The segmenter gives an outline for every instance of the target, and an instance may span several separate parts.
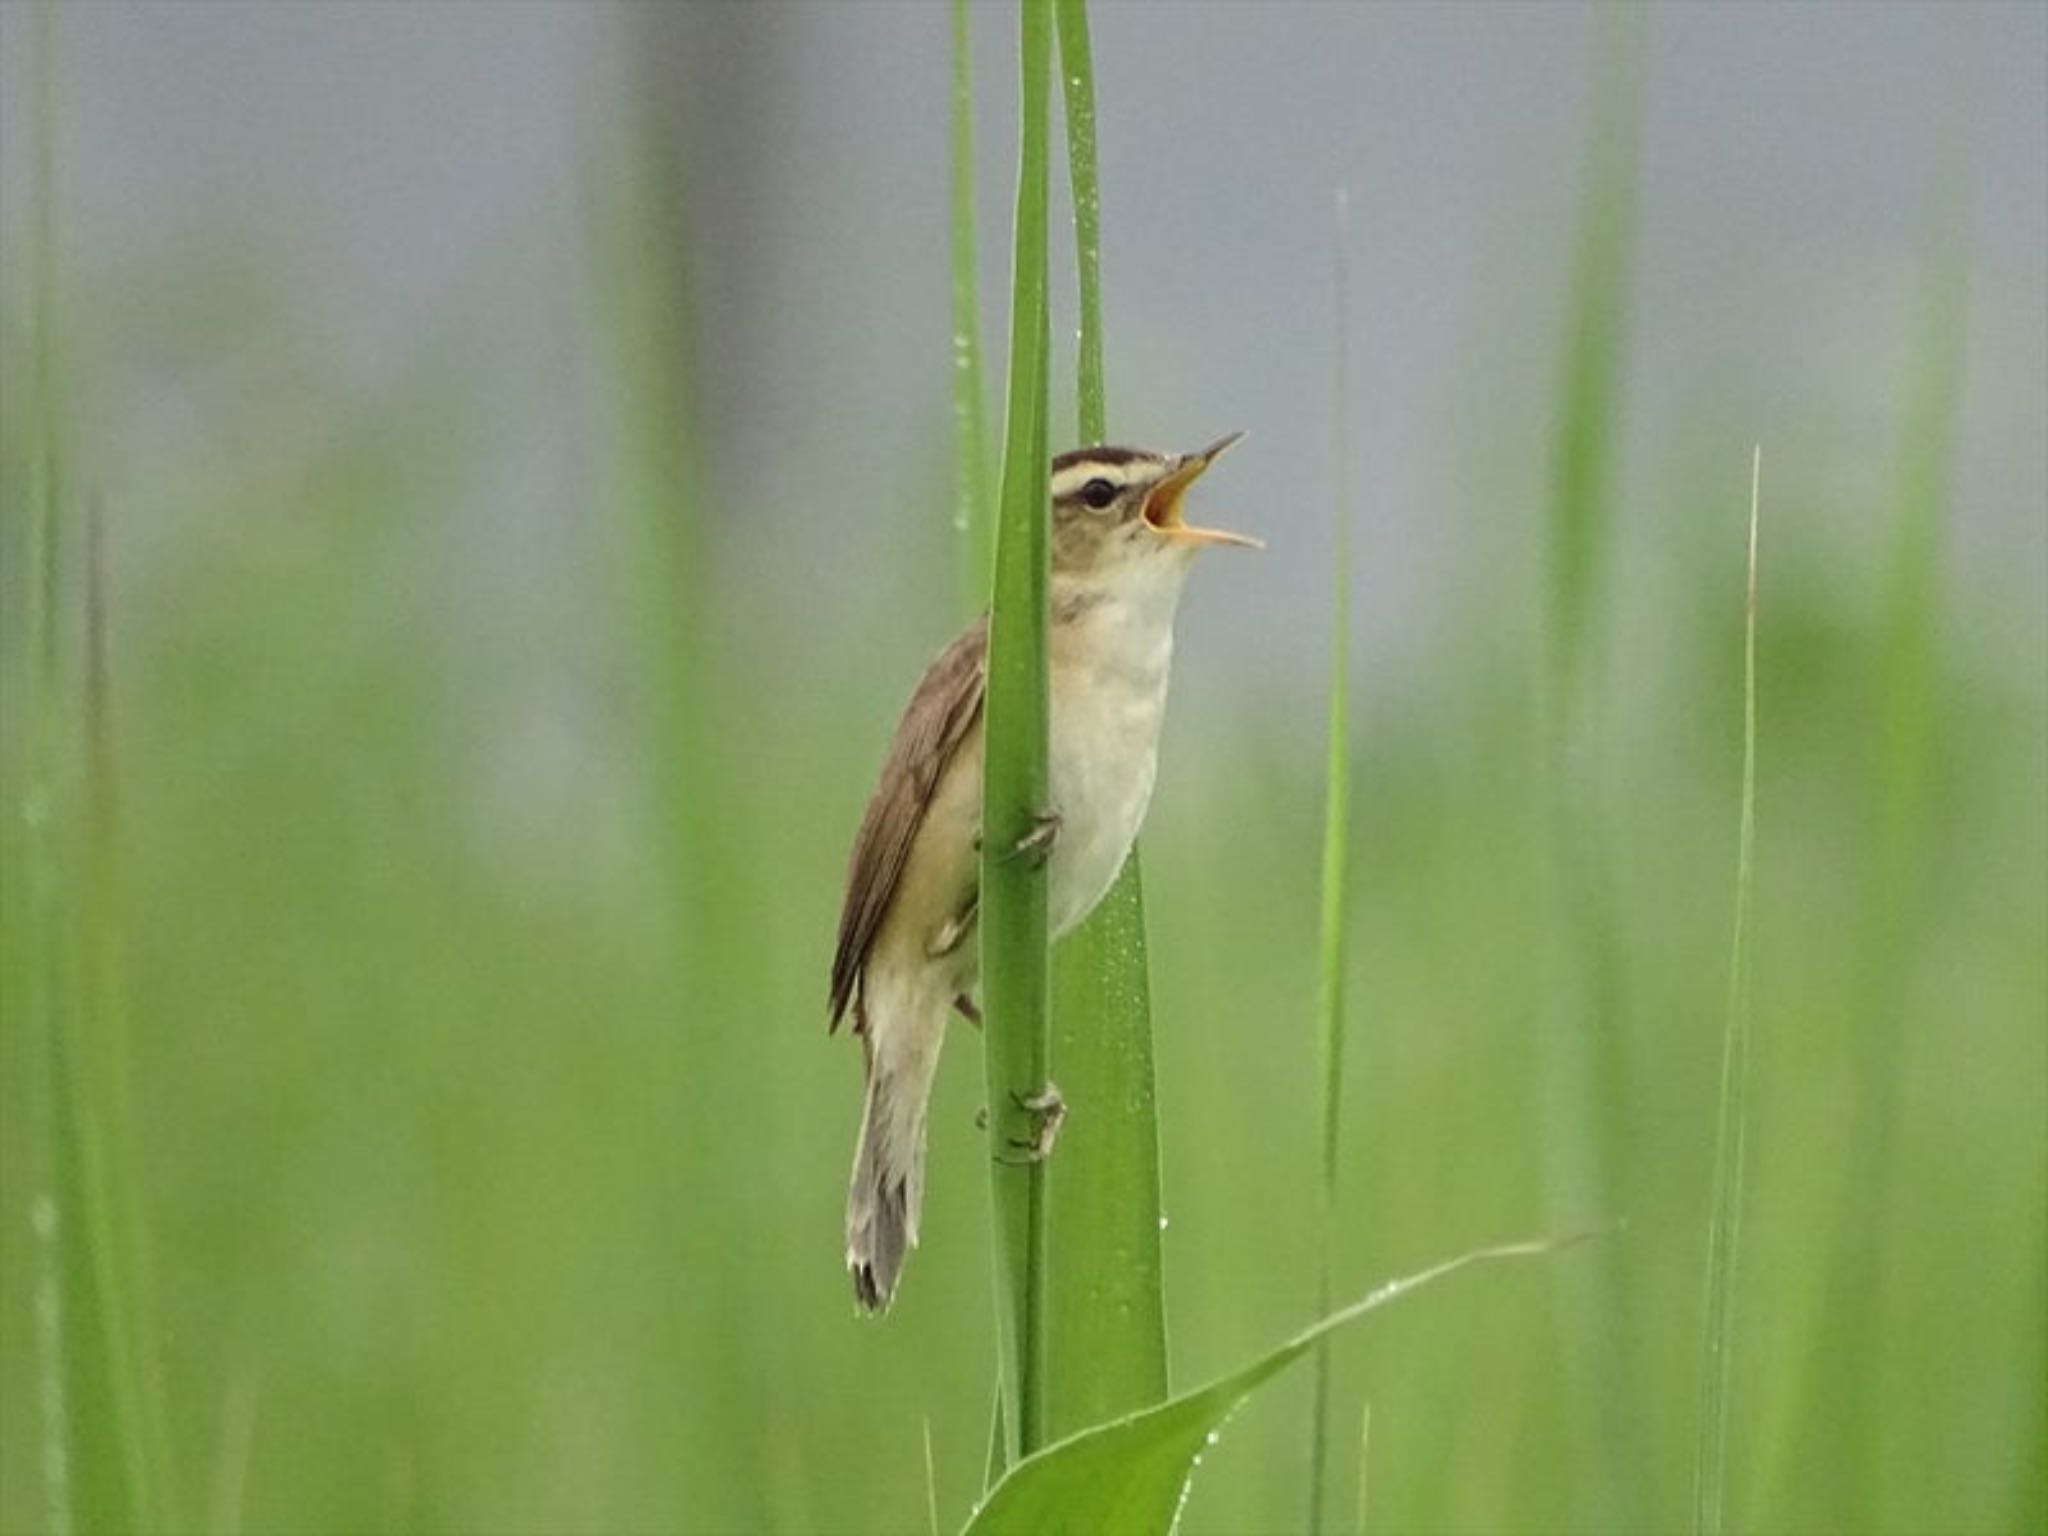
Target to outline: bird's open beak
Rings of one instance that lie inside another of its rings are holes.
[[[1182,502],[1188,489],[1209,467],[1212,463],[1245,436],[1242,431],[1231,434],[1202,450],[1181,456],[1172,469],[1153,489],[1144,508],[1143,517],[1150,526],[1167,538],[1186,543],[1227,545],[1258,549],[1264,547],[1259,540],[1232,532],[1191,526],[1182,519]]]

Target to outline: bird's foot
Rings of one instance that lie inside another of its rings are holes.
[[[957,951],[974,930],[978,914],[978,893],[970,896],[963,907],[940,926],[925,945],[927,958],[938,959]]]
[[[1023,858],[1029,860],[1033,867],[1043,864],[1050,853],[1061,827],[1061,817],[1056,811],[1043,810],[1034,817],[1031,828],[1012,845],[1005,858],[1010,859]]]
[[[1029,1095],[1013,1090],[1011,1097],[1017,1107],[1033,1118],[1033,1130],[1028,1138],[1011,1140],[1009,1154],[998,1154],[998,1161],[1022,1165],[1042,1163],[1051,1156],[1068,1109],[1056,1085],[1049,1080],[1040,1092]]]

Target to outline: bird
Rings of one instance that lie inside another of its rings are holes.
[[[848,1017],[864,1051],[865,1095],[846,1208],[845,1257],[859,1312],[885,1312],[893,1298],[908,1249],[917,1245],[924,1178],[927,1103],[950,1016],[981,1022],[972,994],[978,977],[977,915],[988,624],[985,612],[931,662],[905,708],[852,846],[831,971],[828,1033]],[[1178,603],[1197,553],[1212,546],[1261,547],[1252,537],[1186,524],[1181,505],[1190,486],[1243,435],[1240,431],[1190,454],[1103,445],[1074,449],[1052,459],[1049,482],[1049,809],[1025,840],[1046,861],[1048,929],[1055,939],[1082,922],[1115,881],[1137,836],[1153,790]],[[1056,1121],[1065,1111],[1054,1090],[1026,1106]]]

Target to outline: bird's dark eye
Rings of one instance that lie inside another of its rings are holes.
[[[1098,510],[1106,508],[1116,499],[1117,488],[1107,479],[1095,478],[1085,484],[1081,492],[1081,499],[1090,507]]]

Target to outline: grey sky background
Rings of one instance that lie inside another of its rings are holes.
[[[944,5],[831,0],[639,10],[600,4],[160,4],[65,6],[60,21],[61,234],[86,474],[121,517],[132,561],[187,536],[169,509],[209,484],[245,485],[275,454],[433,363],[452,372],[478,474],[450,492],[444,533],[474,573],[478,634],[503,638],[597,600],[587,529],[602,513],[606,362],[594,345],[593,187],[613,172],[632,91],[652,82],[669,100],[688,209],[697,402],[721,566],[738,591],[772,578],[818,639],[874,619],[859,585],[876,572],[948,571],[932,532],[948,518],[947,24]],[[1196,667],[1235,661],[1317,697],[1330,554],[1333,189],[1350,189],[1359,652],[1386,689],[1411,683],[1474,591],[1510,590],[1538,529],[1597,54],[1595,14],[1584,6],[1105,2],[1092,9],[1100,90],[1111,429],[1126,440],[1179,446],[1243,426],[1253,437],[1203,493],[1204,516],[1266,536],[1268,554],[1203,572],[1184,644]],[[1765,443],[1767,525],[1784,559],[1862,581],[1889,516],[1941,155],[1956,158],[1970,311],[1949,540],[1962,646],[2039,652],[2048,633],[2048,9],[2038,5],[1670,5],[1649,16],[1637,234],[1617,471],[1624,540],[1614,577],[1654,594],[1715,538],[1670,527],[1717,498],[1738,541],[1750,442]],[[1014,106],[1012,8],[977,13],[982,256],[993,414],[999,411]],[[0,10],[5,267],[21,272],[28,163],[27,6]],[[951,611],[938,591],[933,618],[883,642],[890,666],[928,651]]]

